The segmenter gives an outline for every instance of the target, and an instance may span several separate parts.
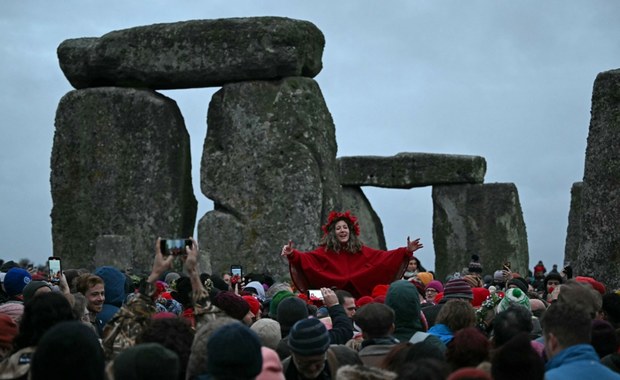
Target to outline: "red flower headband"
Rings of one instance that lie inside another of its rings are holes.
[[[350,211],[347,211],[343,213],[332,211],[330,213],[326,224],[321,227],[325,234],[327,234],[332,224],[340,220],[346,219],[348,222],[348,224],[353,226],[354,233],[359,237],[360,232],[360,228],[357,222],[357,218],[353,215],[352,215]]]

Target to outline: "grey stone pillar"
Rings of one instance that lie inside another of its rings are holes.
[[[478,255],[483,268],[483,274],[491,274],[496,270],[501,269],[505,260],[511,261],[513,271],[526,275],[529,263],[529,257],[526,231],[516,186],[511,183],[486,184],[434,186],[432,194],[434,210],[433,215],[433,237],[435,253],[435,267],[438,278],[442,280],[449,274],[467,267],[473,253]]]

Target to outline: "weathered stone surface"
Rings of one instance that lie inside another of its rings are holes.
[[[68,92],[61,100],[56,115],[56,127],[51,160],[52,228],[54,255],[62,257],[65,268],[78,267],[93,268],[97,239],[102,235],[123,235],[131,240],[132,263],[136,271],[151,269],[156,238],[185,237],[192,235],[197,205],[192,189],[189,138],[182,117],[174,101],[152,91],[116,88],[99,88]]]
[[[66,40],[59,45],[57,52],[62,70],[69,81],[76,89],[100,86],[143,87],[155,89],[174,89],[219,86],[228,83],[247,80],[276,79],[289,76],[315,77],[322,69],[322,55],[325,41],[322,33],[313,23],[281,17],[254,17],[191,21],[143,26],[110,32],[99,38],[82,38]]]
[[[128,268],[132,268],[132,260],[134,253],[132,240],[129,236],[113,235],[99,235],[95,241],[94,267],[109,266],[113,266],[122,270],[126,270]]]
[[[581,238],[576,268],[576,273],[595,277],[612,289],[620,287],[620,89],[620,69],[599,73],[594,83],[591,114],[584,172],[582,196]]]
[[[358,218],[358,222],[360,226],[360,237],[366,246],[386,250],[386,243],[381,220],[372,207],[369,201],[363,192],[361,188],[353,186],[342,186],[342,210],[349,210]]]
[[[333,122],[317,83],[309,78],[291,77],[278,81],[253,81],[226,85],[214,95],[209,106],[207,135],[205,140],[201,168],[201,187],[204,194],[214,201],[214,211],[207,213],[199,223],[200,248],[205,258],[211,262],[213,274],[228,269],[230,264],[242,264],[246,272],[267,272],[277,275],[288,274],[288,264],[280,257],[281,247],[291,239],[300,250],[316,247],[321,236],[320,226],[326,221],[328,212],[340,206],[341,194],[336,167],[337,147]]]
[[[434,210],[433,215],[433,237],[435,253],[435,270],[440,279],[444,279],[446,275],[467,267],[473,254],[479,255],[484,274],[491,274],[496,270],[501,269],[505,259],[512,263],[512,270],[523,274],[527,273],[529,258],[526,229],[516,186],[510,183],[434,186],[432,194]]]
[[[572,184],[571,193],[571,200],[568,221],[567,234],[565,246],[565,252],[564,263],[567,264],[569,263],[573,266],[578,260],[578,250],[581,237],[582,194],[583,188],[583,182],[576,182]]]
[[[409,188],[433,185],[468,183],[483,183],[486,170],[486,160],[482,157],[476,156],[418,153],[400,153],[392,157],[372,156],[358,156],[342,157],[338,159],[341,185],[346,186],[373,186],[389,188]]]

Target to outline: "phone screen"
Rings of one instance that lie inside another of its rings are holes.
[[[309,290],[308,291],[308,296],[311,300],[314,299],[323,299],[323,297],[322,293],[320,289],[311,289]]]
[[[52,282],[58,282],[60,281],[61,271],[61,261],[59,257],[49,257],[48,260],[49,276],[49,280]]]
[[[242,266],[240,265],[231,265],[231,275],[234,276],[243,277],[242,274]]]
[[[173,256],[184,255],[186,254],[185,247],[187,246],[192,247],[192,241],[188,239],[162,239],[160,242],[160,246],[161,252],[164,256],[173,255]]]

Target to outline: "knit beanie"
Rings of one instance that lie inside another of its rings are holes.
[[[471,286],[463,279],[458,278],[448,281],[444,288],[444,293],[443,298],[448,299],[466,299],[473,300],[473,294]]]
[[[373,289],[371,295],[374,298],[381,296],[385,296],[386,295],[389,288],[389,285],[381,284],[380,285],[376,285]]]
[[[544,280],[544,284],[545,288],[546,288],[548,281],[554,279],[552,280],[556,280],[560,282],[560,285],[563,281],[563,279],[559,273],[555,272],[551,272],[545,276]]]
[[[169,285],[170,285],[175,281],[181,277],[178,273],[174,272],[170,272],[165,276],[164,281]]]
[[[303,319],[294,324],[290,331],[287,344],[291,351],[296,354],[303,356],[311,356],[324,354],[328,350],[330,343],[330,338],[327,330],[324,324],[317,319],[312,318],[310,319]]]
[[[24,310],[24,304],[21,302],[6,302],[0,305],[0,314],[5,314],[12,318],[15,322],[19,322],[23,314]]]
[[[591,277],[580,276],[576,276],[574,281],[590,284],[594,290],[598,291],[603,296],[606,292],[606,287],[600,282]]]
[[[472,289],[473,296],[472,305],[475,309],[476,308],[480,307],[490,294],[489,290],[483,287],[476,287]]]
[[[522,278],[521,277],[517,277],[511,279],[507,281],[507,288],[511,285],[515,285],[516,286],[525,293],[527,293],[528,289],[528,285],[526,281]]]
[[[433,279],[433,275],[431,273],[427,272],[421,272],[417,274],[418,279],[424,284],[424,286],[428,285]]]
[[[462,277],[469,285],[469,286],[473,288],[478,287],[482,287],[484,284],[479,276],[475,275],[466,275]]]
[[[256,380],[284,380],[283,367],[280,359],[276,351],[270,348],[262,346],[261,350],[263,362],[261,373],[256,377]]]
[[[257,334],[263,346],[268,347],[275,350],[281,340],[281,327],[279,323],[275,320],[268,318],[262,318],[253,323],[250,328]]]
[[[114,376],[115,379],[131,380],[139,380],[143,379],[158,380],[177,379],[179,372],[179,358],[176,353],[158,343],[142,343],[126,349],[122,351],[114,360],[113,364]]]
[[[438,293],[442,293],[444,290],[443,284],[440,281],[436,280],[432,280],[432,281],[428,283],[425,289],[429,289],[430,288],[435,289]]]
[[[499,303],[496,308],[497,313],[501,312],[507,309],[511,305],[513,304],[522,306],[530,310],[530,303],[527,294],[518,288],[511,288],[507,290],[506,289],[504,297]]]
[[[363,296],[359,298],[355,301],[355,303],[357,308],[360,308],[365,305],[373,302],[373,298],[369,296]]]
[[[504,281],[504,275],[502,270],[498,270],[494,272],[493,279],[494,282],[499,283]]]
[[[451,373],[447,380],[492,380],[491,375],[487,372],[484,371],[484,370],[472,367],[463,367]]]
[[[482,272],[482,266],[479,260],[480,260],[479,256],[475,254],[471,256],[472,260],[468,265],[468,269],[469,273],[476,273],[481,274]]]
[[[601,359],[607,355],[617,352],[619,344],[614,328],[608,321],[595,319],[592,321],[591,344]]]
[[[215,330],[207,342],[207,350],[208,354],[207,363],[207,373],[212,376],[218,379],[233,379],[237,380],[254,379],[261,371],[263,362],[262,361],[261,345],[258,336],[244,324],[231,324],[225,325]]]
[[[11,316],[4,314],[0,314],[0,348],[5,349],[10,351],[14,337],[18,334],[18,326]]]
[[[22,268],[15,267],[10,269],[9,269],[5,276],[3,284],[4,284],[5,291],[9,296],[13,297],[18,295],[22,293],[25,286],[30,282],[32,277],[28,271]]]
[[[297,297],[288,297],[279,303],[276,316],[276,320],[280,323],[282,335],[284,337],[289,334],[290,329],[297,321],[308,318],[309,314],[306,304],[303,300]]]
[[[542,272],[543,274],[546,273],[546,269],[542,261],[543,260],[539,260],[539,261],[535,267],[534,268],[534,272]]]
[[[51,291],[51,287],[47,282],[43,281],[30,281],[23,289],[22,291],[24,300],[24,303],[29,302],[34,296],[37,290],[43,287],[48,287]]]
[[[229,316],[238,320],[242,320],[246,316],[250,310],[250,305],[240,296],[231,291],[222,291],[217,294],[213,300],[213,304],[223,311]]]
[[[261,306],[259,301],[253,296],[249,295],[251,296],[242,296],[242,297],[248,304],[250,308],[250,310],[255,316],[258,315]]]
[[[279,303],[284,299],[290,297],[294,297],[293,293],[287,290],[281,290],[276,293],[272,298],[270,302],[269,309],[269,315],[272,319],[277,317],[277,312]]]
[[[42,337],[32,358],[30,372],[32,380],[64,380],[69,379],[104,380],[105,363],[104,354],[97,335],[92,327],[78,321],[65,321],[57,324],[50,328]]]

